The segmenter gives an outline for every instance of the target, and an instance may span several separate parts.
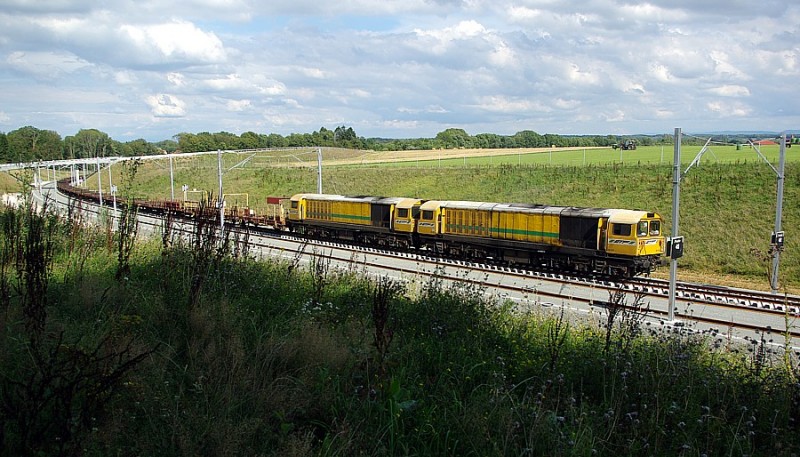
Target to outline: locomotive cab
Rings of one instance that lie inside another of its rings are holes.
[[[418,228],[417,232],[421,235],[435,236],[440,234],[439,224],[441,213],[441,201],[428,201],[420,206],[420,214],[418,222]]]
[[[304,200],[305,194],[296,194],[289,199],[289,204],[287,212],[287,217],[289,221],[294,222],[298,222],[303,220],[304,206]]]
[[[643,256],[663,256],[665,251],[665,238],[662,231],[663,222],[660,215],[652,212],[624,210],[615,210],[608,219],[607,248],[607,253],[638,257]]]
[[[416,233],[418,221],[421,213],[420,207],[424,201],[410,198],[405,198],[396,203],[394,213],[393,230],[399,232]]]

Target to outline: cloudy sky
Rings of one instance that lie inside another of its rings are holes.
[[[346,124],[360,136],[397,138],[430,137],[447,128],[464,128],[469,134],[492,133],[507,135],[527,129],[543,133],[574,134],[671,133],[676,126],[687,132],[740,130],[778,132],[800,128],[800,2],[793,0],[653,0],[644,3],[619,0],[193,0],[167,2],[153,0],[1,0],[0,13],[0,131],[6,132],[28,125],[72,135],[83,128],[99,128],[121,142],[141,138],[156,142],[182,132],[305,133]]]

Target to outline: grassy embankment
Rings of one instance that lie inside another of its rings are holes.
[[[21,191],[22,185],[10,175],[7,173],[0,173],[0,194],[7,193],[17,193]]]
[[[574,206],[635,208],[658,211],[665,219],[667,232],[671,227],[672,193],[672,149],[658,146],[630,151],[603,149],[509,154],[505,151],[441,151],[397,152],[394,158],[403,161],[374,164],[373,160],[389,160],[393,156],[382,152],[379,157],[358,152],[348,156],[341,152],[326,163],[323,173],[324,192],[352,195],[416,196],[429,199],[440,199],[521,202]],[[768,290],[766,253],[774,226],[776,193],[776,174],[750,148],[714,147],[704,156],[701,166],[692,168],[682,182],[680,232],[687,240],[686,256],[680,261],[679,276],[684,279]],[[226,171],[224,179],[226,193],[248,193],[252,207],[269,196],[284,196],[316,190],[316,154],[300,156],[310,168],[286,167],[297,162],[298,157],[257,157],[242,167]],[[791,235],[791,228],[800,225],[800,206],[793,204],[800,196],[800,166],[791,148],[787,156],[783,219],[783,227],[787,232],[787,245],[781,260],[781,284],[796,294],[800,288],[800,257],[797,237]],[[180,185],[217,192],[216,155],[197,159],[175,161],[176,198],[181,198]],[[169,198],[169,174],[164,165],[142,165],[136,192],[158,198]],[[683,147],[683,171],[699,152],[699,147]],[[763,147],[763,151],[772,163],[777,164],[777,147]],[[245,157],[225,156],[225,169],[231,168]],[[655,275],[665,277],[669,272],[665,269]],[[94,179],[88,184],[97,188]],[[495,156],[473,156],[481,153]]]
[[[589,316],[590,325],[580,326],[536,308],[516,309],[487,302],[482,292],[466,286],[445,287],[433,280],[414,292],[387,281],[368,283],[353,272],[332,270],[323,259],[304,272],[291,262],[257,262],[246,257],[246,244],[218,242],[215,224],[197,227],[193,241],[183,244],[171,238],[136,243],[133,230],[114,234],[102,227],[84,230],[77,217],[66,221],[25,211],[0,211],[0,336],[0,440],[4,455],[273,455],[277,456],[336,455],[601,455],[791,455],[800,445],[800,373],[789,359],[771,359],[766,339],[781,341],[781,335],[769,335],[741,349],[722,336],[692,337],[650,331],[637,313],[623,312],[611,323],[601,310]],[[499,194],[528,170],[464,170]],[[566,185],[568,168],[551,177]],[[429,178],[440,183],[453,177],[449,173]]]

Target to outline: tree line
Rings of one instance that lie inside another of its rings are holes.
[[[141,139],[125,142],[115,140],[105,133],[96,129],[82,129],[74,135],[62,138],[57,132],[27,126],[5,133],[0,132],[0,162],[21,162],[114,156],[138,156],[180,152],[197,152],[219,150],[301,147],[331,147],[383,151],[451,149],[460,148],[529,148],[552,147],[607,147],[621,142],[624,138],[614,135],[570,135],[540,134],[531,130],[524,130],[511,135],[484,133],[472,135],[460,128],[449,128],[430,138],[391,139],[381,138],[366,138],[358,136],[352,127],[340,126],[332,130],[323,127],[313,133],[293,133],[286,136],[275,133],[259,133],[248,131],[239,135],[228,132],[178,133],[170,139],[154,143]],[[634,138],[640,146],[672,143],[672,135],[637,135],[624,137]],[[685,143],[696,141],[691,138],[685,139]]]
[[[41,129],[31,126],[26,126],[6,133],[0,132],[0,162],[10,163],[25,162],[113,156],[134,156],[158,154],[163,153],[165,148],[169,148],[174,141],[151,143],[143,139],[139,139],[127,142],[121,142],[113,139],[107,134],[96,129],[82,129],[74,135],[62,138],[59,133],[51,130]]]

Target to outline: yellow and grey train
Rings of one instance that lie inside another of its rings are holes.
[[[399,250],[417,251],[439,256],[519,266],[537,270],[591,273],[625,277],[648,273],[664,262],[665,240],[662,217],[655,212],[615,209],[566,207],[526,204],[424,200],[415,198],[355,196],[301,193],[288,199],[267,198],[267,211],[255,211],[251,208],[225,207],[225,223],[294,231],[312,238],[338,240]],[[132,203],[146,211],[160,214],[169,212],[187,217],[217,217],[218,211],[212,210],[200,215],[194,202],[174,200],[137,200]],[[59,190],[74,197],[99,202],[100,198],[97,192],[72,186],[66,179],[58,182]]]
[[[648,273],[664,262],[665,242],[662,217],[654,212],[631,210],[462,201],[442,201],[395,197],[348,196],[304,193],[291,196],[286,223],[289,229],[315,238],[345,240],[357,243],[406,250],[423,250],[434,255],[470,260],[477,260],[557,271],[569,271],[627,277]]]

